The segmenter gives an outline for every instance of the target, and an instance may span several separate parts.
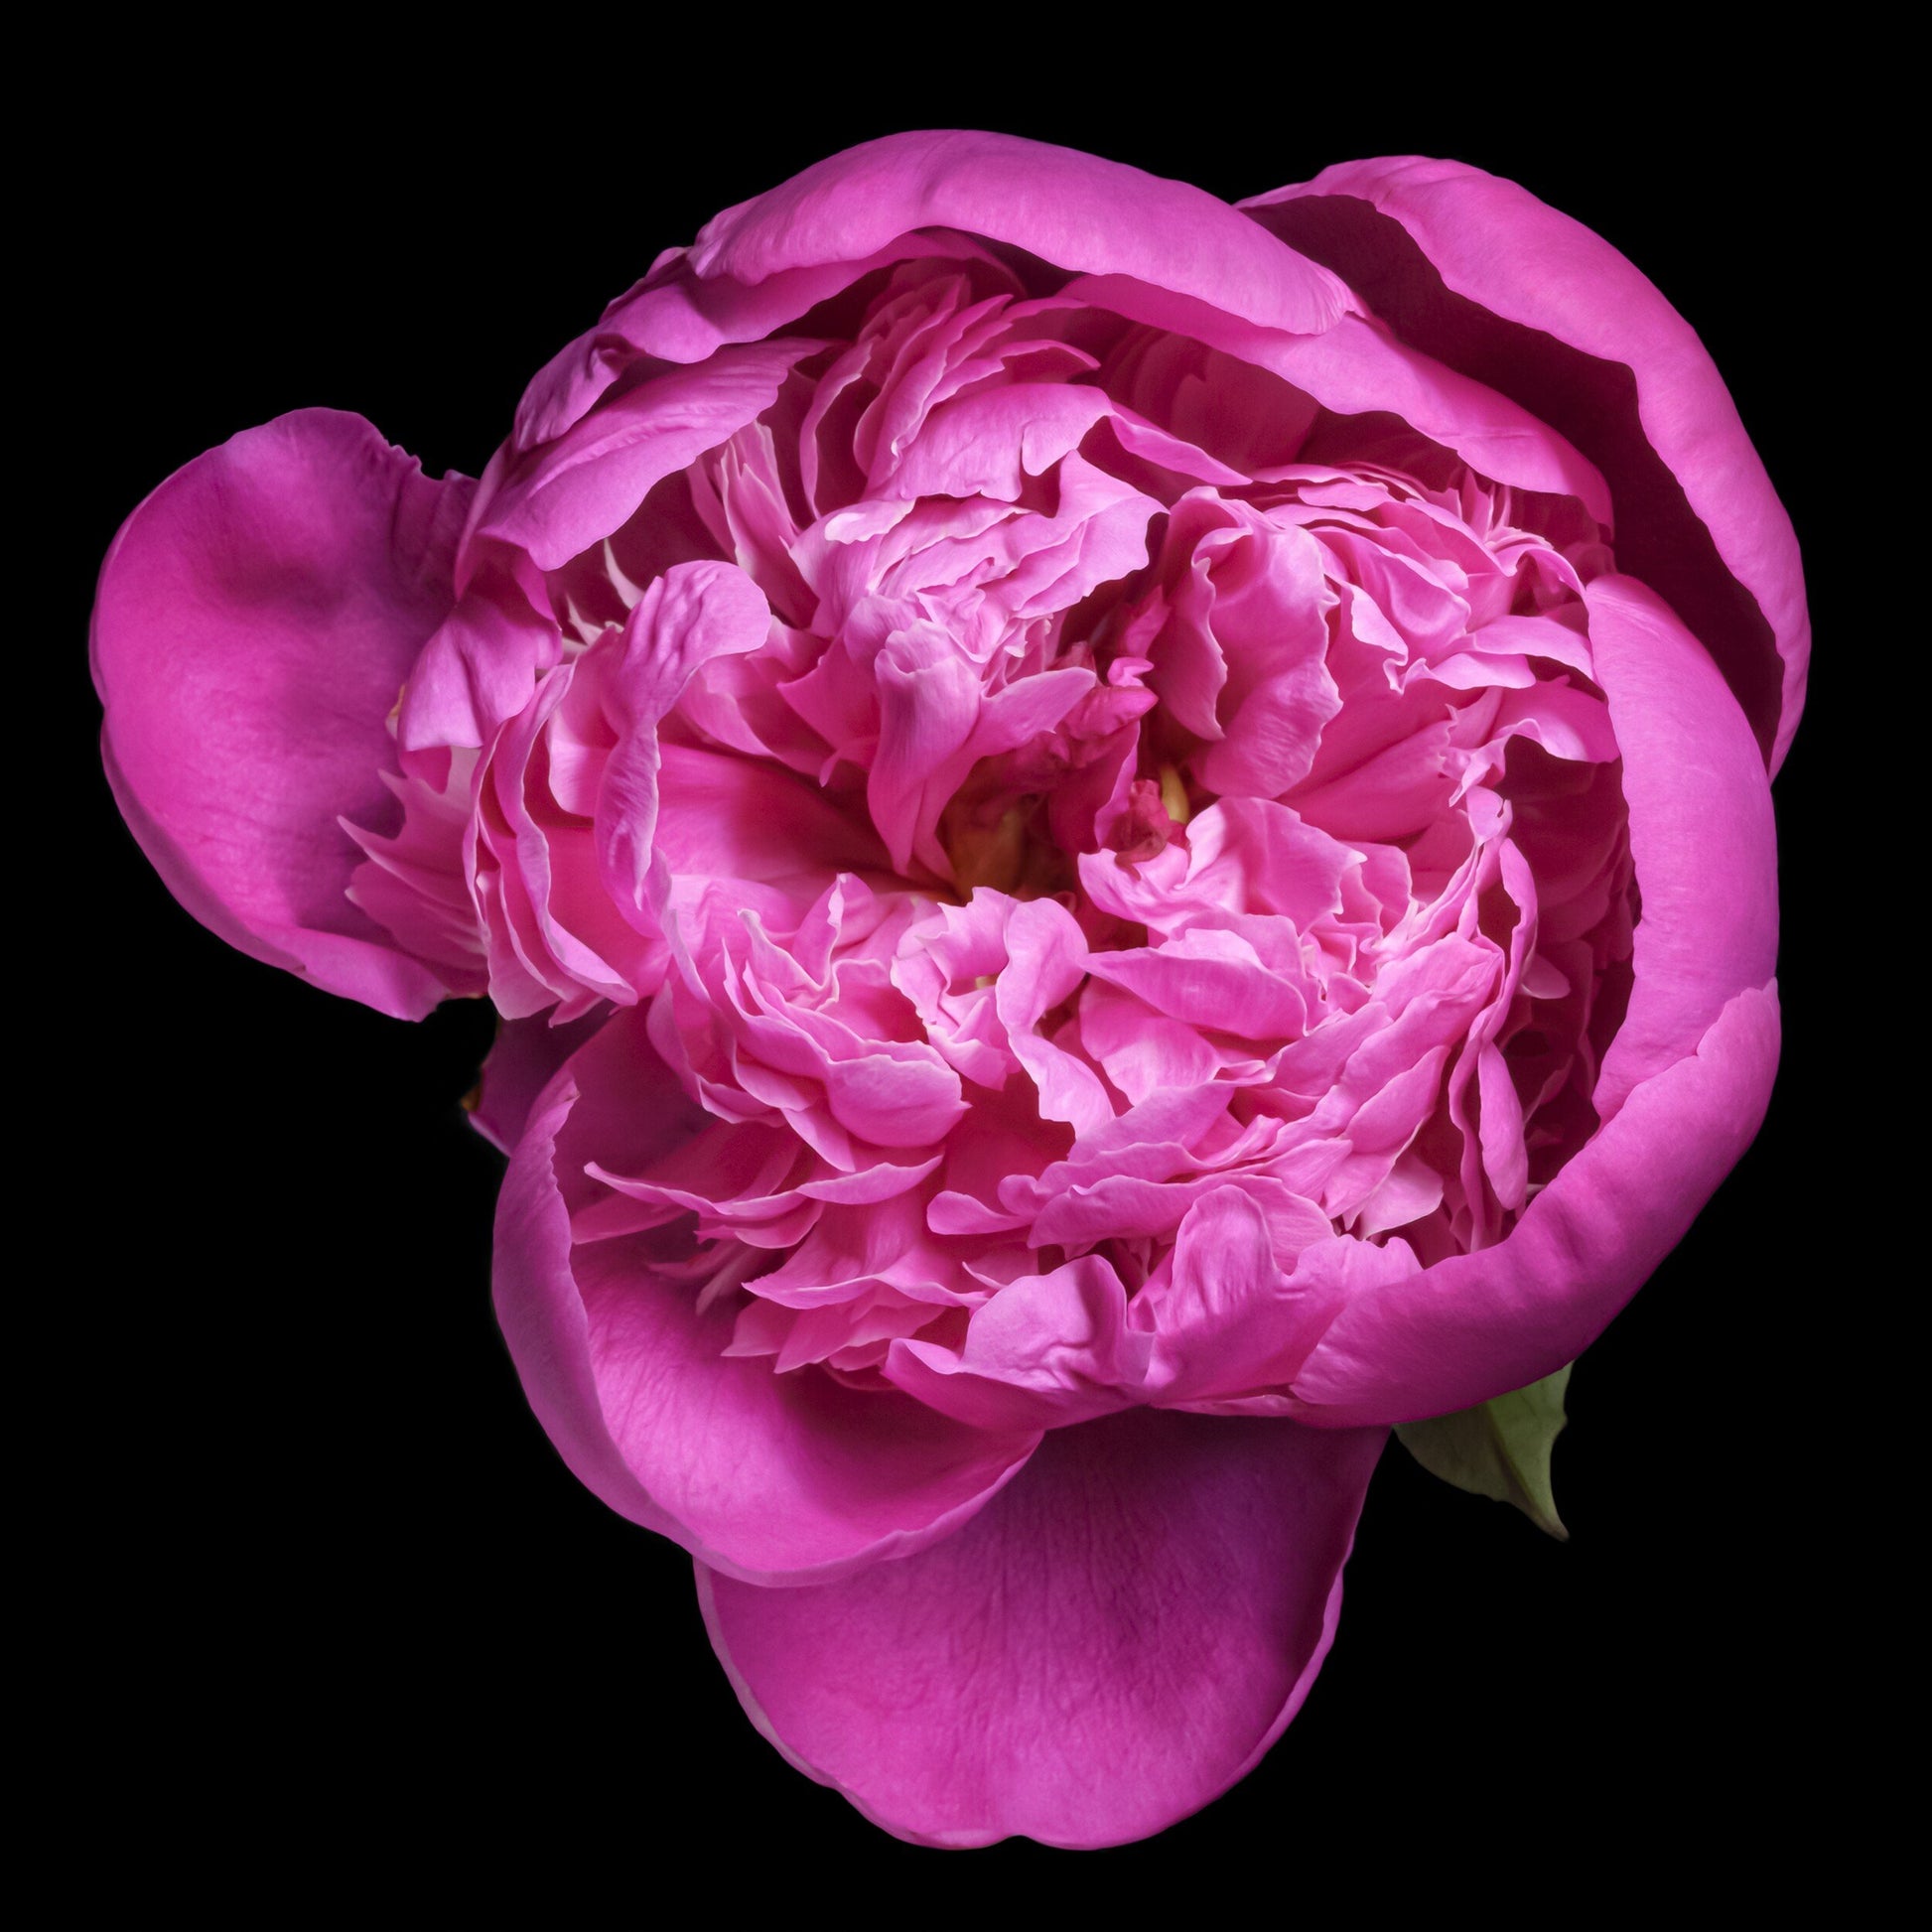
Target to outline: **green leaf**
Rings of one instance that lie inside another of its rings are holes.
[[[1551,1448],[1567,1422],[1563,1400],[1574,1363],[1537,1382],[1467,1410],[1398,1427],[1396,1433],[1418,1461],[1432,1473],[1465,1491],[1514,1504],[1552,1537],[1568,1541],[1568,1532],[1557,1513],[1551,1481]]]

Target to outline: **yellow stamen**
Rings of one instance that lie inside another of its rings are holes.
[[[1158,769],[1162,803],[1171,821],[1177,826],[1186,824],[1190,816],[1190,808],[1184,783],[1176,767],[1172,764],[1164,764]]]

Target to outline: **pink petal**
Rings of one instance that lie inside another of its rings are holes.
[[[1494,1247],[1453,1258],[1350,1300],[1295,1377],[1296,1413],[1311,1422],[1344,1426],[1411,1420],[1461,1409],[1547,1375],[1588,1347],[1679,1239],[1753,1138],[1763,1118],[1778,1058],[1779,1027],[1775,989],[1766,986],[1733,998],[1691,1054],[1636,1088],[1620,1110],[1534,1200],[1507,1238]]]
[[[1308,334],[1328,328],[1342,312],[1347,292],[1335,278],[1285,247],[1261,245],[1241,233],[1242,219],[1227,205],[1196,188],[1074,151],[999,134],[944,130],[896,135],[867,143],[818,163],[783,185],[711,219],[689,257],[700,275],[758,285],[775,274],[870,254],[914,228],[952,228],[1018,246],[1064,270],[1132,276],[1160,287],[1198,294],[1232,315],[1268,328]]]
[[[915,1339],[895,1341],[884,1371],[894,1383],[944,1413],[979,1426],[1013,1429],[1056,1428],[1130,1406],[1138,1397],[1152,1348],[1150,1336],[1128,1329],[1128,1301],[1116,1271],[1098,1256],[1087,1255],[1045,1274],[1016,1277],[973,1314],[962,1350]]]
[[[1419,1267],[1411,1250],[1400,1240],[1381,1245],[1330,1235],[1327,1221],[1312,1210],[1300,1252],[1272,1239],[1267,1218],[1242,1189],[1223,1187],[1201,1194],[1179,1227],[1171,1268],[1143,1289],[1134,1304],[1133,1322],[1153,1337],[1149,1388],[1164,1407],[1205,1403],[1287,1388],[1344,1302],[1381,1284],[1413,1276]]]
[[[672,874],[791,884],[807,901],[820,896],[838,872],[888,871],[888,856],[864,816],[841,809],[826,792],[776,765],[677,744],[660,745],[659,802],[654,848]]]
[[[316,408],[281,417],[198,458],[157,488],[124,524],[102,568],[93,621],[92,667],[106,713],[102,753],[123,816],[172,892],[200,920],[240,950],[398,1017],[420,1018],[453,989],[345,895],[364,854],[340,821],[390,830],[400,815],[382,774],[397,769],[387,719],[420,647],[451,610],[451,556],[474,484],[457,477],[434,483],[360,417]]]
[[[484,508],[472,540],[498,540],[528,554],[541,571],[559,568],[626,523],[653,485],[721,444],[770,406],[791,367],[818,345],[783,340],[722,349],[698,368],[673,368],[622,393],[583,419],[564,436],[512,469],[505,483]]]
[[[563,1026],[553,1026],[548,1016],[498,1021],[496,1037],[482,1068],[476,1099],[468,1108],[471,1125],[503,1154],[511,1154],[521,1139],[534,1104],[568,1057],[593,1035],[605,1016],[595,1013]]]
[[[1383,1433],[1311,1431],[1274,1421],[1225,1420],[1138,1411],[1053,1432],[1019,1478],[962,1530],[913,1559],[878,1566],[843,1583],[803,1589],[759,1589],[698,1569],[698,1589],[713,1642],[752,1721],[798,1769],[839,1790],[873,1821],[915,1844],[969,1848],[1021,1833],[1052,1846],[1092,1848],[1147,1837],[1194,1811],[1248,1773],[1304,1702],[1335,1631],[1342,1567]]]
[[[1605,576],[1587,588],[1593,652],[1619,746],[1641,912],[1635,933],[1634,983],[1628,1010],[1605,1058],[1592,1101],[1606,1119],[1636,1085],[1685,1056],[1734,994],[1768,983],[1775,969],[1778,929],[1776,845],[1769,782],[1744,716],[1712,660],[1666,605],[1629,577]]]
[[[1283,1040],[1301,1037],[1308,1022],[1308,1003],[1297,986],[1263,966],[1249,943],[1234,933],[1204,928],[1186,931],[1157,948],[1135,948],[1093,955],[1088,968],[1096,977],[1133,992],[1155,1010],[1194,1028],[1227,1032],[1251,1040]]]
[[[1498,387],[1488,387],[1354,314],[1344,315],[1318,334],[1293,334],[1244,322],[1208,290],[1197,294],[1145,285],[1124,274],[1108,274],[1070,283],[1065,294],[1155,328],[1174,331],[1269,371],[1340,416],[1390,411],[1432,441],[1459,455],[1483,476],[1524,488],[1574,495],[1601,520],[1606,520],[1610,492],[1598,469],[1572,442],[1543,423]]]
[[[1112,413],[1113,405],[1101,389],[1084,385],[1021,381],[969,392],[931,413],[878,494],[904,501],[931,494],[959,497],[982,495],[1010,502],[1019,501],[1026,478],[1043,476],[1081,442],[1093,425]]]
[[[469,590],[427,643],[410,676],[398,722],[400,742],[411,751],[443,746],[483,747],[501,723],[516,716],[527,704],[540,673],[556,665],[562,655],[562,635],[556,623],[532,610],[520,591],[496,583]]]
[[[770,621],[768,606],[753,581],[737,566],[706,560],[674,566],[651,583],[625,620],[621,657],[613,677],[613,705],[621,735],[601,778],[596,809],[598,851],[605,883],[618,906],[641,910],[652,861],[659,804],[659,751],[657,729],[695,672],[717,657],[754,653],[764,641]]]
[[[870,257],[850,257],[769,277],[753,287],[723,278],[703,279],[694,272],[687,249],[667,250],[643,280],[609,305],[597,326],[560,350],[532,380],[518,408],[511,450],[521,453],[560,436],[579,421],[628,365],[647,358],[678,364],[701,363],[721,345],[761,341],[878,269],[907,258],[988,261],[987,253],[964,236],[910,234]]]
[[[1794,534],[1717,369],[1693,330],[1646,278],[1608,243],[1516,186],[1459,163],[1403,157],[1337,165],[1308,182],[1243,204],[1269,229],[1336,269],[1408,343],[1515,398],[1572,440],[1604,471],[1614,495],[1617,561],[1668,601],[1721,664],[1776,770],[1802,710],[1811,636]]]
[[[729,1297],[701,1314],[694,1287],[653,1274],[647,1235],[572,1244],[571,1210],[603,1194],[583,1173],[589,1160],[634,1173],[702,1123],[647,1044],[639,1008],[613,1018],[567,1065],[538,1103],[506,1176],[496,1219],[495,1303],[499,1321],[534,1412],[576,1475],[621,1514],[674,1540],[725,1574],[757,1580],[832,1580],[883,1558],[905,1556],[962,1524],[1025,1463],[1035,1437],[982,1432],[943,1418],[907,1396],[850,1390],[815,1368],[777,1376],[764,1360],[728,1358],[734,1318]]]

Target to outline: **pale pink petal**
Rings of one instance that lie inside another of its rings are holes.
[[[1152,1340],[1149,1396],[1165,1406],[1201,1405],[1267,1392],[1285,1392],[1347,1300],[1419,1272],[1414,1254],[1400,1240],[1381,1245],[1331,1235],[1327,1217],[1312,1212],[1300,1249],[1272,1237],[1268,1219],[1245,1191],[1224,1186],[1203,1193],[1180,1223],[1171,1264],[1136,1297],[1131,1320]]]
[[[534,611],[519,590],[499,582],[468,592],[426,643],[409,677],[398,721],[399,742],[411,752],[443,747],[480,748],[487,744],[498,727],[518,714],[529,701],[538,677],[562,659],[562,639],[557,624]]]
[[[1129,1327],[1127,1296],[1114,1269],[1091,1254],[1045,1273],[1019,1276],[1005,1284],[971,1318],[963,1349],[910,1338],[894,1342],[884,1369],[890,1380],[937,1410],[979,1427],[1018,1430],[1063,1427],[1130,1406],[1140,1398],[1152,1346],[1151,1337]]]
[[[724,563],[696,562],[674,567],[652,582],[626,619],[620,655],[612,670],[610,706],[620,737],[601,777],[596,805],[597,847],[605,882],[616,903],[641,915],[654,854],[654,835],[659,807],[657,728],[695,673],[711,660],[754,652],[764,642],[771,619],[763,595],[741,569]]]

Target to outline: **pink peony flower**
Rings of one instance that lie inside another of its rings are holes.
[[[1796,544],[1718,376],[1689,328],[1614,250],[1511,185],[1448,162],[1361,162],[1234,209],[1188,187],[1011,137],[947,133],[873,142],[714,219],[540,372],[483,479],[431,481],[356,417],[305,410],[188,465],[128,519],[103,568],[93,638],[108,771],[129,824],[184,904],[238,947],[397,1016],[486,993],[504,1019],[476,1119],[512,1156],[497,1220],[497,1310],[533,1406],[573,1470],[616,1509],[691,1550],[711,1637],[753,1721],[794,1762],[897,1834],[930,1844],[1109,1844],[1159,1831],[1241,1777],[1294,1716],[1331,1640],[1353,1527],[1388,1426],[1465,1408],[1552,1374],[1586,1348],[1680,1236],[1758,1128],[1778,1053],[1770,779],[1801,708],[1808,635]]]

